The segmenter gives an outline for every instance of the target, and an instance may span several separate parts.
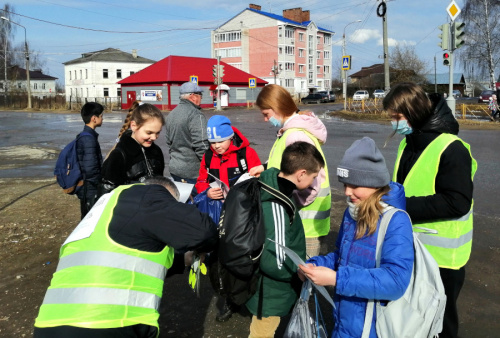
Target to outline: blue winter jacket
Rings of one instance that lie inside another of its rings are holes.
[[[82,174],[84,178],[84,187],[79,189],[77,192],[78,199],[82,199],[85,197],[88,201],[93,201],[97,192],[99,184],[101,180],[101,168],[103,163],[101,149],[98,140],[98,133],[86,124],[82,132],[87,133],[78,138],[77,144],[77,154]]]
[[[334,313],[335,327],[331,337],[361,337],[363,328],[367,303],[367,299],[384,300],[395,300],[403,296],[409,284],[413,266],[414,256],[413,238],[411,221],[406,213],[398,212],[394,214],[388,227],[382,250],[380,268],[375,268],[375,254],[378,232],[381,216],[375,233],[370,236],[355,240],[355,232],[356,223],[346,209],[336,243],[336,251],[325,256],[317,256],[310,259],[307,263],[313,263],[318,266],[324,266],[337,271],[336,292],[334,299],[336,307]],[[404,210],[406,206],[404,188],[398,183],[390,182],[391,191],[382,198],[385,203]],[[375,326],[376,315],[374,308],[370,337],[377,337]]]

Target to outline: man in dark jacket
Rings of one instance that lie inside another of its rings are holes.
[[[170,156],[169,167],[169,172],[175,181],[195,184],[198,176],[201,161],[204,154],[209,148],[209,143],[207,139],[207,118],[199,111],[203,93],[203,89],[191,82],[185,82],[180,88],[180,101],[176,108],[169,113],[166,119],[166,138]],[[196,193],[195,189],[192,190]]]
[[[102,156],[100,146],[98,140],[98,134],[94,129],[101,126],[103,121],[103,106],[95,102],[88,102],[82,107],[81,112],[82,119],[85,124],[84,128],[77,141],[77,151],[78,159],[84,181],[84,185],[77,190],[77,195],[80,200],[81,206],[81,218],[83,219],[88,212],[92,207],[96,201],[96,197],[99,183],[101,179]]]

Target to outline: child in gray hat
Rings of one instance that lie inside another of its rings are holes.
[[[346,151],[337,171],[338,181],[344,184],[344,192],[347,197],[348,207],[345,211],[336,244],[336,250],[325,256],[316,256],[308,260],[306,266],[300,266],[301,274],[317,284],[336,286],[334,315],[335,325],[332,337],[362,337],[365,315],[368,299],[381,300],[396,300],[403,295],[409,284],[413,266],[414,256],[412,228],[411,221],[406,213],[399,211],[394,214],[388,226],[382,250],[380,267],[376,269],[376,260],[375,255],[379,225],[383,214],[392,207],[405,210],[406,201],[403,185],[391,181],[383,156],[372,139],[365,137],[354,142]],[[375,332],[376,316],[373,316],[371,324],[371,337]]]

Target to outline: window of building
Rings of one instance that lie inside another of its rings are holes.
[[[82,74],[82,70],[80,70],[80,79],[83,79]]]
[[[285,70],[290,71],[294,71],[295,69],[295,63],[286,62],[285,65]]]
[[[327,34],[325,34],[324,37],[324,44],[331,44],[331,35]]]
[[[74,70],[74,75],[75,81],[77,78],[77,72],[78,71]]]
[[[304,33],[299,33],[299,41],[304,41]]]
[[[309,57],[308,69],[310,70],[314,69],[312,68],[313,66],[313,57]]]
[[[72,80],[72,74],[70,70],[69,73],[69,80]]]
[[[35,84],[34,82],[33,87],[35,89],[39,89],[36,87],[38,87],[36,82]]]
[[[330,51],[324,51],[324,59],[330,59]]]
[[[106,79],[108,78],[108,69],[103,69],[103,78]]]
[[[314,77],[314,76],[313,72],[309,72],[308,79],[309,84],[313,83]]]
[[[83,97],[83,88],[80,88],[80,97]]]
[[[89,97],[89,88],[86,88],[86,97]]]
[[[4,87],[4,83],[2,83],[4,82],[0,83],[0,89],[3,89]]]
[[[116,73],[117,77],[117,79],[121,79],[122,77],[122,71],[121,69],[117,69]]]
[[[231,31],[233,32],[229,32],[219,33],[215,34],[214,38],[214,42],[216,43],[223,42],[240,41],[241,39],[241,32],[239,31]]]
[[[278,47],[279,56],[280,55],[284,54],[283,53],[283,48],[282,47]]]
[[[46,89],[46,84],[44,83],[42,83],[42,89]]]
[[[117,97],[121,98],[121,88],[117,88]]]
[[[236,89],[236,100],[246,100],[247,98],[246,92],[247,93],[246,89]]]
[[[103,91],[104,97],[108,97],[109,95],[109,88],[103,88]]]
[[[304,57],[304,49],[299,49],[299,57]]]
[[[216,49],[215,52],[216,56],[220,56],[221,58],[234,57],[241,57],[241,47],[237,47],[239,48],[226,48]]]
[[[294,47],[290,46],[285,46],[285,54],[290,55],[294,55]]]
[[[321,36],[318,35],[317,38],[317,44],[321,44]]]
[[[324,73],[330,73],[330,66],[325,65],[324,68]]]
[[[20,81],[18,84],[18,88],[21,89],[22,88],[22,84]]]
[[[325,86],[325,89],[330,89],[330,80],[326,80],[325,78],[324,82]]]
[[[285,87],[292,88],[294,87],[294,79],[285,79]]]
[[[304,67],[305,69],[304,65],[299,65],[299,73],[304,73]]]
[[[321,51],[317,51],[317,59],[321,59]]]
[[[282,27],[280,27],[282,26],[278,27],[278,36],[281,37],[282,37]]]
[[[321,66],[317,66],[317,70],[316,68],[317,74],[319,74],[321,73]]]
[[[311,51],[314,47],[314,44],[313,35],[309,35],[309,47],[310,53]]]
[[[130,71],[130,75],[136,74],[135,73],[135,71]]]
[[[294,29],[292,28],[286,28],[285,31],[285,37],[290,38],[294,38]]]
[[[85,69],[85,78],[88,79],[88,69]]]
[[[74,89],[70,88],[70,96],[74,95],[73,94],[73,90]]]

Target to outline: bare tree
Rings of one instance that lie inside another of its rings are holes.
[[[425,80],[425,76],[429,71],[429,67],[426,62],[418,58],[416,51],[415,46],[404,44],[398,44],[389,52],[389,59],[390,67],[395,69],[394,74],[391,74],[391,82],[398,82],[411,81],[419,83],[423,83]]]
[[[500,23],[500,2],[497,0],[466,0],[461,16],[465,24],[465,43],[463,48],[457,50],[458,61],[462,63],[468,74],[475,77],[481,77],[488,76],[491,88],[495,89],[495,70],[498,66],[500,61],[500,34],[498,31]]]
[[[0,53],[2,60],[0,68],[2,69],[2,73],[4,80],[4,92],[6,92],[8,87],[7,82],[7,71],[12,59],[13,59],[12,44],[11,42],[13,39],[16,28],[13,24],[9,21],[11,17],[10,12],[14,10],[14,9],[10,4],[6,3],[1,11],[1,15],[9,20],[0,20]]]

